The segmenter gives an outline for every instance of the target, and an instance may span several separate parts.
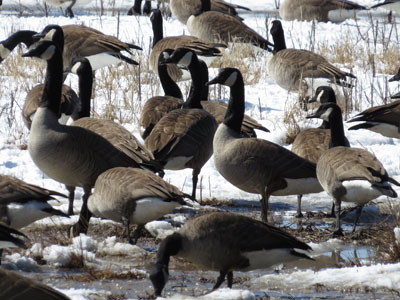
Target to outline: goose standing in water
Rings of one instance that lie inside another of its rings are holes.
[[[212,290],[219,288],[227,276],[227,284],[230,289],[233,283],[233,271],[248,271],[258,269],[267,268],[273,265],[301,259],[311,259],[308,255],[296,251],[296,249],[307,251],[312,249],[306,244],[280,229],[248,217],[225,212],[215,212],[196,217],[190,220],[180,229],[163,240],[159,247],[156,263],[150,268],[150,280],[152,281],[156,296],[160,296],[163,289],[168,280],[168,268],[170,257],[175,255],[185,259],[207,270],[218,271],[220,274]]]
[[[363,207],[368,202],[382,195],[394,198],[398,196],[391,186],[390,183],[400,186],[400,183],[390,177],[384,167],[374,155],[365,149],[347,147],[344,131],[342,115],[340,107],[334,103],[327,103],[321,105],[316,112],[307,118],[320,118],[330,123],[331,139],[330,149],[324,152],[319,159],[317,165],[317,176],[323,188],[333,199],[335,206],[336,221],[334,235],[344,235],[340,225],[341,202],[351,202],[357,205],[356,217],[353,228],[354,232]],[[324,91],[331,96],[334,91],[329,87],[318,87],[317,93]]]
[[[262,220],[268,223],[268,200],[271,195],[281,196],[314,193],[322,192],[322,188],[316,177],[316,164],[302,158],[283,147],[263,139],[253,138],[244,138],[240,133],[244,112],[244,84],[242,75],[238,69],[232,68],[226,68],[221,70],[217,77],[207,83],[208,85],[217,83],[231,87],[229,105],[223,122],[219,125],[214,137],[214,160],[216,168],[225,179],[240,189],[250,193],[260,194],[262,198]]]

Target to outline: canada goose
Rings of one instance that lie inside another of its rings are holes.
[[[308,85],[305,79],[310,78],[325,78],[333,80],[334,83],[344,85],[349,85],[341,81],[345,81],[347,77],[355,78],[355,76],[349,73],[342,71],[328,62],[323,56],[307,50],[297,49],[287,49],[285,41],[284,33],[281,22],[278,20],[274,20],[270,32],[273,37],[274,45],[274,54],[269,60],[267,66],[269,76],[281,87],[289,91],[299,91],[302,96],[308,91]]]
[[[39,107],[36,112],[32,123],[28,146],[29,152],[34,163],[48,176],[68,186],[79,186],[84,188],[83,203],[78,223],[74,225],[73,230],[74,234],[87,232],[88,224],[91,214],[87,209],[87,200],[98,176],[106,170],[117,166],[132,167],[141,167],[137,162],[116,148],[108,141],[92,131],[76,126],[66,126],[58,123],[63,75],[62,53],[56,44],[50,41],[42,41],[22,56],[25,57],[37,57],[47,61],[47,67],[44,91]]]
[[[64,194],[54,191],[42,188],[38,186],[30,184],[11,176],[4,175],[0,175],[0,221],[1,221],[15,229],[19,229],[28,225],[40,219],[54,215],[63,216],[68,216],[61,211],[53,208],[48,202],[49,200],[56,199],[52,196],[57,196],[66,197]]]
[[[80,57],[81,58],[75,58],[72,62],[71,72],[79,76],[79,98],[81,105],[81,109],[76,120],[70,125],[81,127],[89,130],[101,136],[111,143],[116,148],[138,163],[144,166],[145,165],[155,171],[162,172],[162,168],[155,162],[152,153],[143,146],[136,138],[136,137],[121,125],[110,120],[106,120],[90,118],[90,106],[93,80],[91,67],[88,59]],[[74,193],[75,187],[68,186],[67,188],[70,192],[69,199],[69,206],[68,213],[73,215],[73,209]]]
[[[192,35],[210,43],[219,42],[227,43],[232,42],[249,43],[266,50],[270,51],[272,50],[268,47],[273,45],[252,29],[245,24],[240,20],[230,15],[215,11],[210,11],[210,0],[201,0],[201,11],[198,13],[189,17],[186,24],[189,31]]]
[[[362,122],[349,128],[349,130],[367,129],[371,131],[375,132],[387,137],[396,138],[400,138],[400,99],[391,103],[370,108],[358,114],[352,119],[347,122]]]
[[[71,64],[74,57],[87,57],[90,61],[93,71],[105,66],[123,61],[127,63],[137,65],[138,63],[122,54],[121,51],[125,51],[132,55],[130,49],[135,49],[142,50],[141,48],[133,44],[121,42],[119,39],[110,35],[106,35],[95,29],[82,25],[71,24],[62,26],[54,25],[47,25],[42,31],[42,32],[34,36],[37,39],[41,38],[41,39],[54,41],[63,51],[63,69],[65,70],[72,65]]]
[[[268,202],[270,195],[282,196],[287,195],[293,195],[322,192],[322,188],[316,177],[316,168],[315,164],[298,156],[285,148],[266,140],[254,138],[245,138],[239,133],[244,113],[244,85],[242,75],[238,69],[232,68],[226,68],[221,70],[217,77],[206,84],[208,85],[217,83],[229,86],[231,90],[229,104],[225,117],[224,122],[219,125],[214,137],[214,162],[217,169],[222,176],[233,185],[247,192],[262,195],[262,219],[267,223],[268,209]]]
[[[331,148],[323,153],[317,163],[317,176],[323,188],[333,199],[335,205],[336,223],[333,235],[343,235],[340,222],[341,201],[352,202],[357,205],[356,217],[353,228],[354,233],[363,206],[370,201],[382,195],[394,198],[397,197],[397,193],[393,190],[389,183],[400,186],[398,182],[389,176],[383,166],[373,154],[363,149],[346,147],[342,116],[340,107],[333,103],[327,103],[321,105],[315,114],[308,116],[308,118],[320,118],[329,122],[331,126]],[[329,87],[320,87],[325,90],[332,89]]]
[[[0,268],[0,299],[24,300],[29,299],[52,300],[70,300],[70,298],[58,291],[48,286],[41,283],[20,275],[18,273],[7,270],[3,268]]]
[[[354,18],[357,10],[365,10],[367,8],[351,1],[343,0],[285,0],[280,3],[279,12],[282,19],[288,21],[296,20],[303,21],[310,21],[315,20],[323,22],[342,22],[348,18]]]
[[[142,15],[141,6],[142,0],[135,0],[134,5],[129,9],[127,14],[130,15]],[[145,0],[145,3],[143,7],[143,14],[146,15],[150,14],[151,10],[151,0]]]
[[[231,288],[233,283],[233,271],[246,271],[267,268],[273,265],[303,258],[311,259],[308,255],[296,251],[295,249],[312,250],[311,247],[282,230],[273,226],[257,221],[245,216],[224,212],[213,212],[191,219],[180,229],[163,240],[159,247],[156,263],[150,268],[150,278],[153,284],[156,296],[160,296],[163,289],[168,279],[168,268],[170,256],[179,256],[205,269],[221,272],[212,290],[217,289],[224,282],[226,275],[228,287]]]
[[[172,15],[185,25],[191,15],[195,15],[201,13],[202,9],[202,5],[201,0],[170,0],[170,7]],[[219,12],[231,15],[241,19],[238,15],[236,9],[241,9],[245,10],[250,11],[250,9],[246,7],[238,5],[221,0],[211,0],[211,5],[210,10]]]
[[[62,124],[66,124],[69,119],[74,120],[78,117],[80,106],[79,99],[75,92],[72,88],[68,86],[63,84],[62,88],[61,109],[61,117],[59,120]],[[44,87],[44,84],[38,84],[31,89],[28,93],[26,97],[24,105],[22,111],[22,115],[25,126],[30,129],[33,118],[41,99]]]
[[[216,44],[210,43],[193,36],[182,35],[180,36],[163,37],[163,21],[160,9],[153,9],[150,15],[150,19],[152,23],[153,32],[154,36],[153,41],[152,48],[149,59],[150,68],[157,74],[158,70],[158,60],[162,52],[167,49],[187,48],[193,51],[209,64],[217,57],[221,56],[221,52],[217,47],[227,47],[223,44]],[[175,81],[186,80],[190,79],[190,74],[179,68],[175,64],[170,64],[167,66],[170,77]]]
[[[65,8],[66,8],[65,12],[65,16],[72,18],[74,17],[73,10],[72,12],[72,7],[75,5],[85,5],[91,2],[93,0],[45,0],[46,3],[51,5],[54,6]]]
[[[162,118],[154,127],[150,134],[145,141],[145,145],[153,154],[156,160],[163,165],[165,169],[178,170],[186,168],[193,168],[192,183],[193,181],[192,197],[195,198],[198,175],[202,167],[212,155],[213,151],[212,141],[217,125],[215,118],[203,109],[200,103],[202,88],[204,84],[198,71],[199,65],[199,61],[196,55],[191,49],[179,48],[173,52],[171,56],[165,59],[163,63],[173,63],[180,64],[188,68],[191,74],[193,88],[188,98],[181,109],[173,110]]]
[[[34,40],[33,35],[38,33],[37,32],[28,30],[23,30],[15,32],[6,39],[0,42],[0,63],[8,56],[19,43],[24,43],[27,48],[29,48],[34,42]]]
[[[96,216],[123,223],[127,230],[127,238],[129,243],[136,244],[144,225],[149,222],[157,219],[168,213],[178,206],[186,204],[183,198],[186,196],[174,186],[168,183],[158,176],[146,170],[117,167],[106,171],[99,176],[94,187],[94,191],[88,200],[88,208]],[[133,223],[138,225],[131,238],[129,225]]]
[[[300,132],[296,137],[292,145],[291,151],[299,156],[308,160],[316,164],[320,156],[329,148],[331,140],[330,125],[329,121],[323,120],[323,123],[317,128],[312,128],[306,129]],[[319,88],[317,88],[316,96],[309,101],[310,102],[318,101],[322,104],[331,102],[336,104],[336,97],[332,89],[326,91]],[[301,202],[302,196],[300,193],[298,196],[298,208],[296,217],[302,217],[301,206]],[[345,138],[346,146],[350,147],[349,141]],[[334,210],[332,210],[332,215],[334,214]]]

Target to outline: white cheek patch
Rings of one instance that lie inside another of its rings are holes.
[[[178,65],[188,66],[191,62],[192,60],[193,54],[192,52],[188,52],[179,60]]]
[[[228,86],[230,87],[234,85],[237,79],[238,75],[238,74],[236,71],[232,73],[225,81],[224,85]]]
[[[321,115],[321,119],[322,119],[329,122],[329,117],[333,110],[332,108],[329,108],[325,111],[327,112],[325,112]]]
[[[324,93],[324,90],[320,90],[322,91],[318,94],[317,99],[318,102],[321,102],[321,98]]]
[[[52,45],[48,47],[44,53],[42,53],[41,58],[45,60],[48,60],[52,58],[56,50],[56,46],[54,45]]]
[[[53,39],[53,37],[56,32],[56,30],[55,29],[51,29],[43,38],[43,40],[47,40],[52,41]]]
[[[81,65],[81,62],[76,62],[78,63],[75,63],[71,69],[71,72],[75,74],[77,74],[78,71]]]
[[[8,48],[4,47],[3,44],[0,44],[0,57],[1,59],[5,59],[11,52]]]

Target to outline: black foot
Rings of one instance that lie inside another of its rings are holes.
[[[140,11],[136,11],[134,7],[132,7],[128,10],[127,15],[141,16],[139,15],[141,15],[141,12]]]
[[[296,214],[295,217],[298,218],[303,218],[303,214],[300,212]]]

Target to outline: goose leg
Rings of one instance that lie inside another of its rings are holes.
[[[2,257],[3,249],[0,249],[0,267],[1,265]]]
[[[333,233],[333,236],[343,236],[343,232],[340,225],[340,217],[341,205],[341,201],[339,200],[335,200],[335,206],[336,222],[335,229]]]
[[[352,231],[354,234],[356,227],[356,226],[359,220],[362,210],[363,206],[358,206],[356,210],[356,216]]]
[[[231,271],[230,270],[227,274],[227,284],[229,288],[232,288],[233,280],[233,272]]]
[[[71,5],[70,5],[66,8],[65,15],[70,18],[73,18],[74,16],[72,9],[72,8],[76,2],[76,0],[72,0],[72,1]]]
[[[298,218],[302,218],[303,216],[301,209],[301,203],[302,195],[300,194],[301,195],[297,195],[298,206],[297,213],[295,217]]]
[[[216,283],[213,288],[212,290],[215,290],[219,288],[224,281],[227,274],[227,272],[221,270],[220,273],[219,277],[217,279]]]
[[[75,192],[75,187],[73,186],[67,186],[66,184],[66,189],[67,189],[69,193],[68,198],[69,203],[68,206],[68,215],[70,216],[74,214],[73,211],[73,207]]]
[[[197,184],[198,180],[198,176],[200,172],[200,170],[198,169],[193,169],[192,176],[192,186],[193,184],[192,191],[192,195],[193,199],[195,199],[196,193]]]
[[[137,242],[139,238],[142,234],[144,228],[144,224],[138,224],[133,234],[133,244],[135,245]]]
[[[264,193],[262,194],[261,205],[261,217],[263,222],[265,223],[269,223],[268,221],[269,203],[269,197],[270,195],[267,190],[267,186],[264,190]]]
[[[333,201],[330,214],[327,214],[327,217],[334,218],[335,216],[335,204]]]
[[[82,206],[78,222],[72,227],[72,236],[77,236],[81,233],[82,233],[86,234],[88,230],[88,227],[90,219],[92,215],[92,214],[89,210],[87,204],[88,199],[91,193],[91,187],[84,187],[84,194],[82,198],[83,203]]]

